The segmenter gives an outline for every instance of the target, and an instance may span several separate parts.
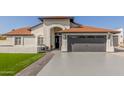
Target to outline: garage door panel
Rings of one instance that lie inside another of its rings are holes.
[[[70,36],[68,38],[68,51],[79,52],[83,52],[81,51],[86,52],[105,52],[106,50],[106,42],[105,44],[106,40],[105,36],[104,36],[101,38],[102,37],[98,38],[76,38],[76,35],[75,37],[75,38],[74,38]]]
[[[88,43],[83,44],[79,44],[75,43],[77,44],[72,44],[71,48],[72,46],[72,51],[77,52],[83,52],[81,51],[88,52],[96,52],[94,51],[98,52],[96,51],[103,52],[105,51],[105,44],[86,44]]]

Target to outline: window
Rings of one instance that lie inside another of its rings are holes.
[[[43,37],[39,36],[38,39],[38,45],[42,45],[43,43]]]
[[[15,45],[21,45],[21,37],[15,37]]]

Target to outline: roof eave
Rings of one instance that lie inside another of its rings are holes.
[[[108,32],[104,31],[98,32],[97,31],[91,32],[93,31],[82,31],[84,32],[80,31],[60,31],[60,33],[111,33],[116,34],[121,32],[119,31],[106,31]]]
[[[33,36],[33,34],[4,34],[1,36]]]
[[[43,24],[44,23],[40,23],[31,27],[31,30],[38,27],[39,26]]]
[[[74,19],[74,17],[69,16],[65,16],[65,18],[64,17],[62,18],[57,18],[53,16],[54,17],[39,17],[38,19],[42,21],[43,21],[43,19]],[[59,17],[59,16],[58,15],[58,17]]]

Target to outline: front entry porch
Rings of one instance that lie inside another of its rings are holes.
[[[52,28],[50,32],[51,32],[50,35],[51,35],[50,38],[51,36],[50,41],[50,50],[57,49],[57,50],[61,50],[62,40],[62,34],[58,32],[62,30],[62,29],[58,27],[53,27],[55,28]]]

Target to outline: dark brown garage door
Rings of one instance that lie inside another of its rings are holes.
[[[79,36],[71,35],[69,36],[68,37],[68,51],[69,51],[72,52],[70,51],[75,52],[105,52],[106,50],[106,36]]]

